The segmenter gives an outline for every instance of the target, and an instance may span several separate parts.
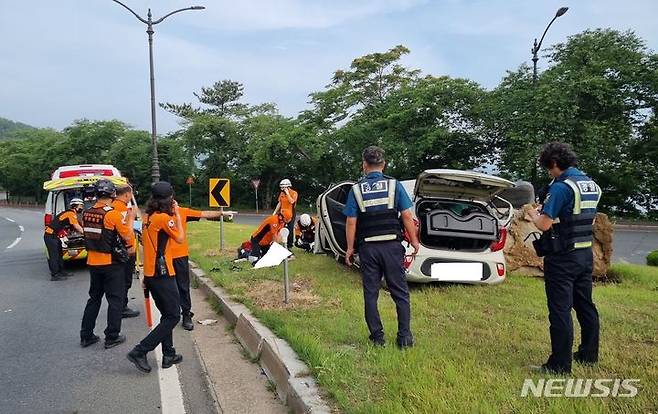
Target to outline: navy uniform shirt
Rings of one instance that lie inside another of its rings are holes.
[[[396,180],[395,208],[399,213],[413,207],[413,204],[408,194],[400,182]],[[350,189],[345,206],[343,210],[343,214],[348,217],[357,217],[359,212],[359,208],[352,190]],[[371,172],[365,178],[369,180],[381,179],[383,176],[383,172]]]
[[[543,206],[542,213],[553,219],[558,217],[572,214],[574,205],[574,197],[573,190],[564,182],[558,181],[550,185],[549,191]],[[571,167],[563,172],[559,179],[563,179],[572,176],[584,175],[581,171],[574,167]]]

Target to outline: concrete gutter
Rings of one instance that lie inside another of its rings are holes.
[[[306,364],[302,362],[287,342],[279,338],[268,328],[258,321],[246,306],[231,300],[226,292],[215,284],[194,262],[190,261],[190,277],[197,281],[200,287],[208,297],[215,299],[220,305],[223,316],[234,328],[234,334],[249,356],[258,362],[270,381],[275,384],[278,397],[285,404],[295,413],[331,413],[331,409],[321,397],[318,386],[310,374],[310,370]]]
[[[633,224],[614,224],[614,230],[634,231],[643,232],[658,232],[658,225]]]

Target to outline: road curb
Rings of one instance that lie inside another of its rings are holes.
[[[194,262],[190,261],[190,276],[197,282],[204,293],[218,302],[221,308],[222,313],[229,323],[235,327],[234,334],[247,353],[258,362],[270,381],[275,384],[278,397],[285,404],[295,413],[331,413],[330,408],[322,398],[318,387],[315,381],[310,375],[310,370],[306,364],[302,362],[294,351],[286,341],[278,337],[268,328],[255,318],[247,307],[230,299],[228,295],[222,288],[217,286]]]
[[[625,224],[616,224],[613,226],[614,230],[628,230],[632,231],[651,232],[658,232],[658,226],[654,225],[645,225]]]

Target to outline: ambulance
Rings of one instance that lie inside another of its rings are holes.
[[[118,186],[127,183],[126,178],[122,176],[119,170],[112,165],[96,164],[82,165],[63,166],[58,168],[53,172],[50,180],[43,183],[43,189],[48,191],[44,213],[44,225],[49,225],[55,216],[68,208],[70,201],[75,198],[83,199],[85,211],[95,203],[94,184],[101,179],[108,179]],[[68,231],[62,230],[58,235],[62,243],[63,259],[66,261],[86,259],[87,255],[83,235],[72,229]],[[132,206],[137,209],[138,216],[141,214],[133,197]]]

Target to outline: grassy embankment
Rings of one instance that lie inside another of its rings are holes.
[[[218,223],[190,223],[191,257],[220,285],[238,300],[252,309],[258,318],[289,343],[309,366],[323,388],[341,411],[359,413],[389,413],[412,412],[432,413],[501,412],[544,413],[657,412],[658,406],[658,269],[631,265],[616,265],[614,270],[624,278],[622,283],[596,286],[594,292],[602,323],[601,363],[596,367],[574,366],[573,378],[637,378],[641,380],[639,395],[634,398],[520,398],[524,378],[541,378],[526,369],[529,364],[543,362],[550,350],[544,289],[542,279],[513,275],[499,286],[413,286],[412,291],[412,325],[417,345],[412,350],[401,352],[393,345],[396,332],[395,311],[391,298],[382,290],[380,307],[389,346],[380,350],[369,345],[363,314],[359,274],[324,256],[312,256],[296,251],[297,260],[290,262],[291,278],[295,285],[292,304],[282,308],[282,269],[255,270],[245,263],[233,268],[231,261],[240,242],[246,240],[251,228],[233,223],[226,226],[227,251],[218,254]]]

